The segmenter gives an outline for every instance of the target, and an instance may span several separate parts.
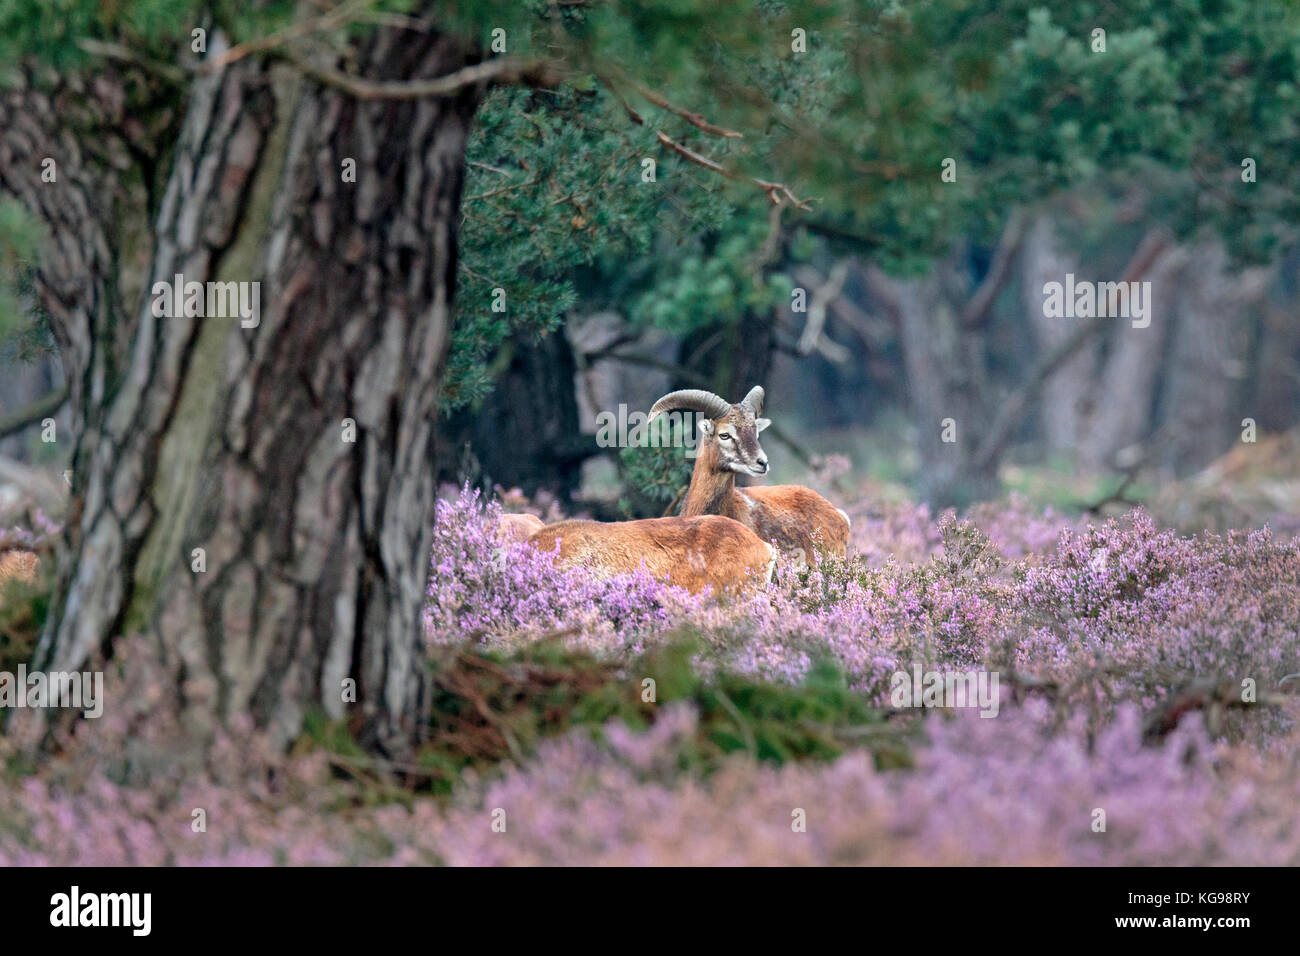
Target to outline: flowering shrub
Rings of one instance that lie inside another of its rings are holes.
[[[1057,554],[1041,566],[1026,569],[1015,593],[1020,628],[1010,634],[1015,666],[1103,687],[1111,697],[1130,697],[1148,709],[1167,696],[1169,690],[1197,679],[1223,679],[1238,685],[1249,679],[1258,693],[1278,691],[1287,675],[1300,672],[1300,539],[1278,542],[1268,530],[1184,538],[1156,527],[1148,515],[1136,511],[1122,521],[1111,521],[1082,533],[1064,533]]]
[[[38,507],[30,509],[24,521],[18,521],[12,516],[0,520],[0,672],[11,671],[31,657],[48,609],[48,588],[36,578],[49,575],[52,562],[42,559],[36,552],[50,552],[53,540],[61,530],[61,526]],[[0,726],[4,715],[0,714]]]
[[[1006,619],[1012,582],[998,575],[1003,563],[995,548],[974,526],[947,516],[934,531],[939,543],[926,562],[904,565],[891,561],[876,569],[859,559],[826,558],[748,603],[702,609],[693,622],[711,648],[709,665],[772,680],[800,681],[817,660],[830,659],[849,676],[852,686],[884,705],[891,675],[918,662],[967,670],[983,661],[986,648]]]
[[[1143,746],[1139,715],[1128,707],[1090,745],[1077,725],[1052,734],[1044,706],[1031,704],[992,721],[966,716],[927,722],[931,742],[918,750],[915,768],[880,771],[867,753],[854,750],[829,763],[758,764],[747,755],[735,755],[707,778],[687,772],[682,756],[696,737],[697,712],[689,706],[668,706],[647,732],[633,732],[616,722],[596,736],[582,730],[543,744],[537,758],[490,781],[468,774],[451,807],[428,799],[358,807],[354,786],[330,780],[322,753],[285,760],[263,755],[278,768],[275,788],[248,777],[236,787],[193,777],[154,791],[113,783],[96,767],[75,776],[55,770],[0,789],[0,864],[263,864],[436,863],[459,865],[849,864],[1294,865],[1300,862],[1300,834],[1293,822],[1300,799],[1300,751],[1294,738],[1266,755],[1211,742],[1194,722],[1181,727],[1159,746]],[[254,762],[240,746],[219,745],[216,759],[236,770]],[[196,807],[207,814],[204,832],[192,827]]]
[[[1085,526],[1083,522],[1058,513],[1050,507],[1041,511],[1035,510],[1023,495],[1013,492],[1005,502],[975,504],[968,511],[966,517],[980,529],[1006,558],[1014,560],[1035,558],[1050,555],[1056,550],[1062,531],[1079,529]]]
[[[1031,512],[1022,500],[972,509],[1001,536],[995,540],[974,522],[946,514],[921,533],[922,509],[912,509],[907,541],[924,544],[925,559],[905,564],[891,557],[878,566],[858,553],[845,560],[827,557],[800,572],[784,565],[778,584],[748,599],[720,601],[692,597],[641,574],[601,581],[579,569],[560,572],[526,543],[497,548],[491,541],[497,508],[464,491],[456,500],[440,502],[428,616],[431,638],[442,643],[481,639],[494,646],[515,646],[551,629],[574,629],[581,647],[623,660],[684,630],[700,637],[704,646],[698,665],[707,673],[723,671],[790,683],[801,681],[818,660],[830,660],[875,704],[887,706],[890,675],[913,668],[1007,670],[1050,685],[1063,704],[1087,702],[1095,720],[1105,720],[1119,701],[1130,700],[1149,712],[1196,678],[1251,679],[1262,694],[1278,691],[1285,676],[1300,672],[1300,542],[1277,542],[1267,530],[1190,539],[1160,528],[1142,511],[1097,526],[1064,521],[1048,536],[1049,516]],[[1276,732],[1287,724],[1266,720],[1252,726]]]
[[[20,522],[7,527],[0,525],[0,548],[22,548],[28,550],[35,550],[61,531],[61,525],[39,508],[33,508],[30,513],[30,523]]]
[[[849,503],[844,509],[851,519],[849,551],[870,566],[878,567],[892,560],[909,563],[927,560],[940,543],[935,520],[928,505],[903,502],[880,501],[869,498],[864,498],[854,503]]]
[[[1300,800],[1300,761],[1294,744],[1270,761],[1240,750],[1213,746],[1194,724],[1181,729],[1159,747],[1143,747],[1137,713],[1126,708],[1090,749],[1078,728],[1049,735],[1043,708],[1032,705],[998,720],[965,719],[931,721],[933,742],[920,751],[916,769],[879,772],[866,754],[851,753],[830,764],[791,764],[772,770],[740,757],[705,782],[676,772],[675,752],[691,735],[692,712],[684,709],[640,736],[614,732],[603,747],[588,736],[570,736],[548,745],[535,763],[468,795],[439,828],[441,856],[452,865],[583,865],[1034,864],[1106,865],[1295,864],[1300,862],[1300,831],[1294,827],[1294,809]],[[507,833],[491,832],[490,813],[504,810]],[[796,831],[800,810],[807,831]]]
[[[852,521],[850,550],[871,566],[880,566],[892,559],[904,563],[914,563],[930,559],[943,545],[941,530],[944,515],[935,516],[928,505],[905,502],[890,502],[865,498],[844,508]],[[972,506],[966,515],[1007,559],[1016,560],[1049,554],[1054,550],[1062,529],[1078,527],[1080,523],[1048,509],[1035,510],[1023,495],[1014,492],[1006,501],[982,503]]]
[[[425,622],[430,640],[437,643],[472,641],[495,646],[512,646],[557,629],[572,629],[578,641],[607,650],[640,650],[642,638],[689,614],[703,599],[658,581],[643,571],[603,579],[584,569],[557,569],[553,557],[524,542],[497,542],[496,525],[502,512],[499,503],[481,503],[478,492],[465,489],[454,500],[438,499]]]
[[[356,776],[325,736],[312,737],[285,757],[259,745],[257,736],[232,727],[197,766],[179,741],[179,722],[158,705],[170,676],[156,672],[147,647],[125,640],[115,652],[118,707],[76,727],[39,769],[23,765],[23,722],[12,720],[1,737],[0,864],[241,863],[664,864],[1300,864],[1300,752],[1295,689],[1300,671],[1300,543],[1262,531],[1181,537],[1140,512],[1098,526],[1034,512],[1021,501],[973,508],[963,520],[902,504],[853,508],[856,552],[802,569],[785,566],[776,584],[746,598],[693,596],[637,573],[604,580],[583,569],[558,570],[551,557],[525,544],[496,542],[497,505],[464,490],[438,503],[426,614],[435,699],[431,742],[421,765],[442,783],[415,797],[397,787],[374,791],[374,765]],[[890,677],[917,664],[928,670],[997,670],[1004,675],[1002,707],[991,720],[966,710],[897,712],[890,707]],[[658,680],[658,697],[641,697],[646,675]],[[194,830],[194,810],[203,809],[207,830]]]

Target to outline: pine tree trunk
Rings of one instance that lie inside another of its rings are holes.
[[[192,83],[162,200],[147,226],[152,248],[143,289],[122,288],[117,269],[123,230],[108,210],[40,189],[14,190],[47,222],[63,201],[71,211],[56,251],[85,259],[42,276],[44,298],[58,305],[55,322],[79,420],[67,556],[36,666],[70,670],[110,655],[118,634],[142,632],[161,661],[184,678],[174,690],[189,727],[200,737],[244,714],[281,744],[295,735],[310,708],[357,719],[369,744],[399,754],[417,737],[424,679],[421,613],[434,501],[434,414],[448,342],[465,140],[481,89],[437,99],[361,101],[250,57]],[[443,76],[467,64],[467,52],[447,36],[408,30],[381,30],[358,44],[352,68],[373,80]],[[188,281],[259,281],[261,323],[245,329],[237,318],[155,318],[149,289],[179,273]],[[68,158],[65,190],[92,177],[89,157]],[[51,133],[33,127],[24,163],[57,146]],[[341,686],[355,678],[359,703],[346,712]],[[355,160],[355,182],[343,181],[344,160]],[[204,570],[194,571],[196,549],[203,549]]]

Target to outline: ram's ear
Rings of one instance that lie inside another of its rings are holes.
[[[701,417],[696,425],[702,438],[712,438],[715,430],[713,422],[707,418]]]
[[[770,419],[763,418],[759,418],[755,420],[756,432],[760,433],[766,429],[771,423]]]

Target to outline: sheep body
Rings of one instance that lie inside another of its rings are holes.
[[[742,523],[721,515],[610,522],[568,520],[545,526],[528,539],[535,546],[547,552],[558,550],[557,564],[562,567],[584,566],[603,576],[634,572],[643,566],[651,575],[696,593],[707,587],[716,591],[737,589],[770,580],[775,565],[776,551]]]

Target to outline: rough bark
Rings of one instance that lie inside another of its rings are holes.
[[[151,222],[147,280],[137,291],[118,288],[121,228],[111,211],[96,207],[96,163],[73,158],[59,190],[1,181],[56,230],[53,258],[43,262],[39,286],[54,318],[79,424],[67,551],[57,600],[38,651],[37,666],[68,670],[111,653],[114,636],[143,631],[161,661],[182,677],[176,692],[189,726],[199,737],[245,713],[281,743],[295,735],[308,708],[344,717],[341,681],[356,679],[364,737],[380,749],[400,753],[417,735],[424,683],[421,614],[434,496],[433,419],[447,345],[465,139],[482,87],[414,101],[362,101],[249,57],[192,83],[164,191]],[[461,45],[437,33],[384,29],[355,42],[352,69],[380,81],[447,75],[471,61]],[[260,325],[244,329],[237,318],[155,318],[149,288],[179,273],[188,281],[261,281]],[[53,109],[36,112],[20,166],[59,144],[76,148]],[[0,149],[24,149],[21,120],[29,104],[5,100]],[[343,159],[356,160],[356,183],[341,181]],[[206,571],[190,570],[195,548],[206,551]],[[355,442],[345,441],[344,419],[355,420]]]
[[[130,222],[143,214],[144,193],[114,170],[130,163],[127,144],[120,138],[89,139],[78,135],[82,130],[122,123],[125,118],[125,80],[107,71],[88,84],[76,76],[63,81],[32,69],[25,69],[15,85],[0,95],[0,192],[17,199],[46,229],[47,235],[34,280],[41,304],[47,311],[65,369],[77,374],[67,376],[73,430],[79,433],[93,425],[106,389],[117,382],[134,328],[119,306],[130,290],[129,262],[118,268]],[[43,180],[46,159],[54,161],[52,182]]]

